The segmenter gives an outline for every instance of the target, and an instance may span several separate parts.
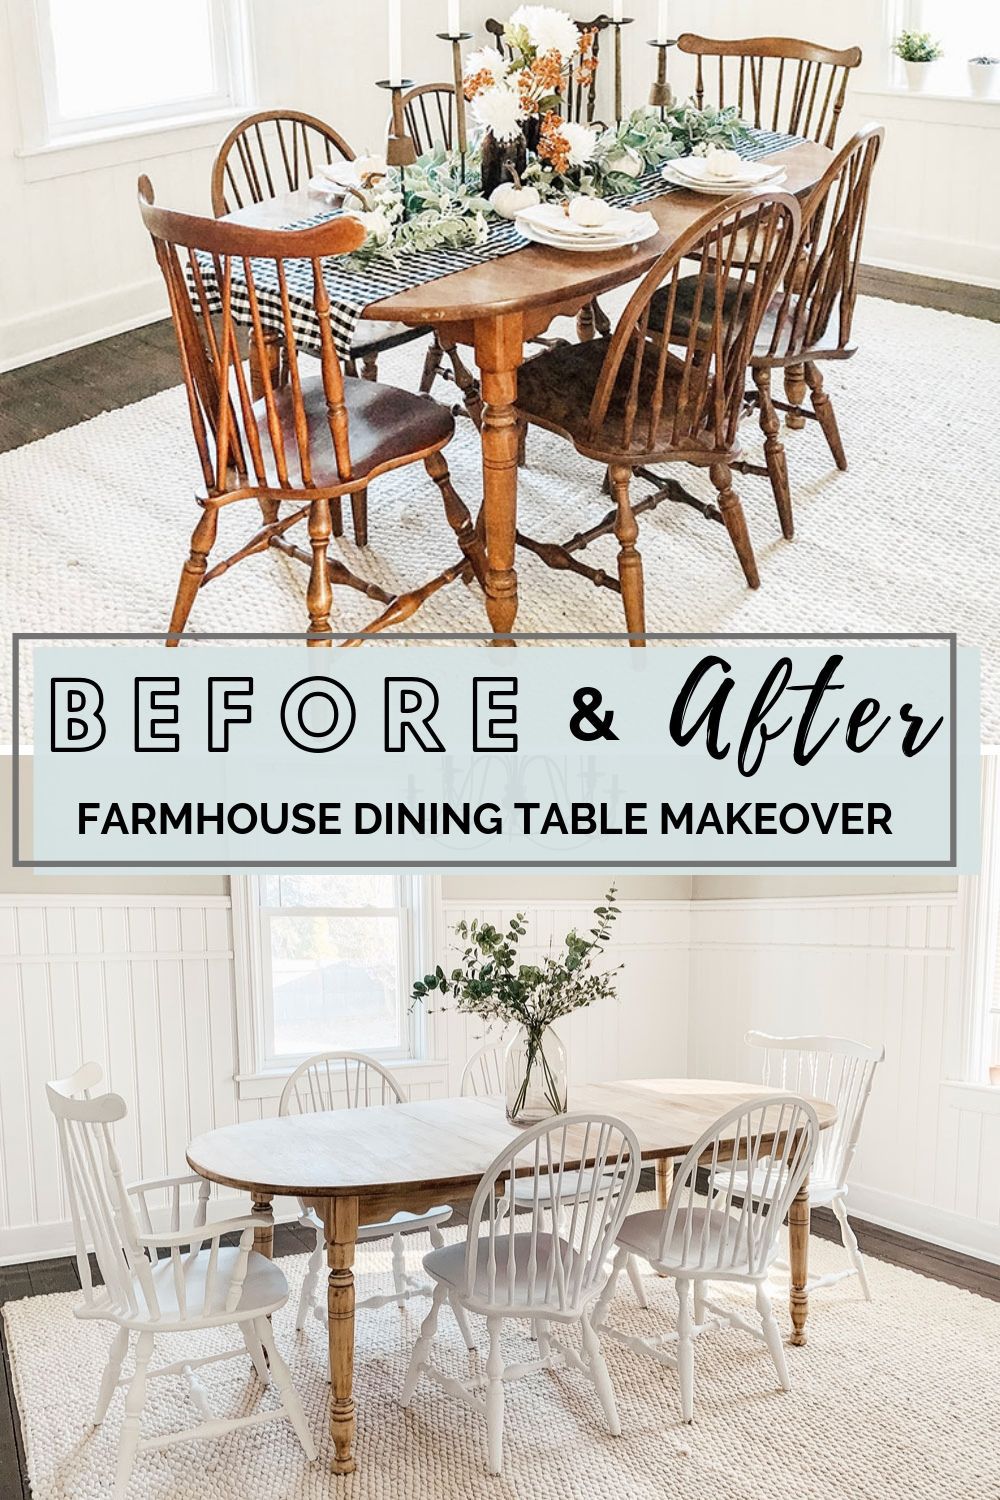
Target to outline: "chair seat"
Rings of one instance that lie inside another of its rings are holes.
[[[833,304],[823,332],[807,348],[797,347],[793,351],[790,346],[795,304],[790,305],[777,342],[774,337],[784,294],[778,294],[764,314],[751,362],[765,365],[854,352],[839,347],[839,303]],[[685,344],[689,338],[695,299],[700,282],[697,274],[679,279],[670,332],[670,343]],[[662,287],[651,300],[649,326],[652,332],[662,332],[669,301],[668,291]],[[703,286],[699,317],[700,326],[707,327],[714,316],[716,295],[715,283],[709,279]],[[724,306],[728,316],[732,316],[740,282],[729,279],[724,296]]]
[[[554,1245],[561,1245],[565,1253],[566,1243],[547,1234],[534,1237],[534,1267],[532,1276],[531,1260],[533,1236],[525,1233],[495,1237],[495,1284],[500,1300],[506,1305],[538,1308],[546,1299],[546,1280]],[[465,1288],[467,1242],[457,1242],[432,1251],[423,1258],[424,1270],[436,1280],[457,1290]],[[478,1241],[476,1273],[470,1301],[486,1305],[490,1304],[490,1239],[485,1236]],[[512,1254],[514,1263],[514,1287],[512,1300],[508,1298],[507,1281],[509,1260]],[[554,1307],[549,1316],[559,1316]],[[555,1301],[555,1285],[551,1293]]]
[[[210,1260],[209,1250],[183,1260],[183,1278],[187,1311],[180,1310],[173,1261],[168,1257],[157,1261],[150,1269],[160,1314],[155,1326],[162,1327],[174,1324],[189,1326],[192,1321],[201,1327],[231,1323],[239,1319],[266,1316],[284,1305],[288,1295],[287,1281],[279,1266],[256,1251],[251,1251],[247,1261],[246,1274],[236,1308],[227,1311],[227,1300],[240,1257],[240,1248],[223,1246],[219,1249],[212,1288],[207,1307],[205,1303],[205,1290]],[[128,1321],[134,1325],[148,1326],[152,1320],[141,1309],[139,1315]]]
[[[400,322],[384,322],[373,320],[360,319],[357,324],[352,344],[352,355],[359,356],[374,354],[408,342],[427,337],[432,330],[425,328],[416,327]]]
[[[618,1245],[675,1275],[685,1269],[711,1279],[724,1279],[728,1276],[744,1278],[763,1273],[767,1268],[759,1266],[751,1271],[746,1253],[730,1263],[728,1255],[725,1270],[715,1273],[711,1269],[727,1223],[731,1246],[736,1230],[736,1218],[721,1211],[696,1208],[691,1211],[690,1221],[680,1215],[670,1241],[661,1256],[660,1241],[668,1209],[654,1209],[630,1215],[625,1219],[617,1238]],[[705,1224],[706,1216],[709,1222],[706,1237]],[[690,1233],[685,1233],[689,1221]],[[742,1244],[744,1252],[746,1247],[744,1237]]]
[[[830,1180],[825,1180],[820,1177],[811,1177],[808,1187],[810,1206],[823,1206],[830,1203],[834,1197],[845,1195],[846,1190]],[[770,1192],[774,1182],[769,1184],[766,1162],[761,1162],[753,1176],[753,1189],[755,1197]],[[748,1188],[748,1173],[738,1171],[733,1173],[733,1196],[742,1199]],[[710,1192],[728,1191],[730,1179],[728,1169],[710,1180]]]
[[[517,407],[523,417],[569,438],[581,453],[607,463],[619,458],[641,463],[675,452],[705,452],[706,463],[716,450],[713,441],[702,432],[675,444],[672,429],[681,380],[680,362],[672,360],[665,378],[661,415],[655,433],[649,435],[648,416],[657,378],[657,359],[645,356],[639,385],[638,412],[632,433],[626,441],[626,408],[630,394],[631,357],[624,358],[605,420],[596,432],[590,429],[590,408],[610,343],[605,338],[587,342],[554,346],[524,364],[519,373]]]
[[[454,418],[448,409],[432,399],[389,385],[344,376],[344,382],[353,482],[363,480],[423,453],[441,449],[454,433]],[[303,403],[308,426],[313,487],[330,489],[352,483],[340,473],[331,437],[329,413],[320,375],[302,379]],[[303,484],[295,435],[293,400],[290,387],[283,387],[275,396],[276,414],[282,430],[290,488],[301,488]],[[254,415],[261,432],[269,485],[280,487],[268,437],[267,407],[263,399],[254,404]]]
[[[357,1242],[370,1242],[390,1237],[398,1233],[420,1232],[434,1226],[440,1227],[450,1220],[453,1210],[451,1206],[439,1206],[428,1209],[423,1215],[400,1211],[388,1221],[358,1225]],[[305,1213],[300,1221],[303,1225],[307,1222],[322,1235],[324,1226],[315,1211],[310,1209]]]

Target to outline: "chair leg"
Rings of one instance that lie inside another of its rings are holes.
[[[857,1239],[850,1224],[843,1198],[838,1197],[832,1200],[831,1206],[840,1226],[843,1242],[852,1263],[858,1275],[865,1299],[870,1302],[872,1298],[863,1259],[859,1249]]]
[[[822,374],[815,363],[810,362],[805,365],[805,378],[809,388],[812,405],[837,467],[840,471],[847,471],[848,465],[840,434],[832,401],[825,389]]]
[[[648,1303],[641,1274],[639,1268],[637,1258],[630,1254],[626,1261],[626,1270],[640,1307],[644,1309],[648,1307]]]
[[[451,363],[456,386],[461,393],[465,411],[478,430],[482,429],[483,411],[483,402],[480,384],[463,360],[455,343],[446,343],[443,348]]]
[[[759,420],[764,439],[765,460],[779,517],[783,536],[790,541],[794,535],[792,506],[785,450],[780,438],[780,422],[772,400],[770,370],[766,368],[754,370],[754,378],[758,394]]]
[[[379,357],[377,353],[370,353],[361,355],[360,365],[361,379],[374,383],[378,378]]]
[[[240,1324],[240,1330],[258,1378],[265,1387],[270,1384],[271,1374],[255,1323],[249,1322]]]
[[[435,381],[441,370],[445,355],[445,351],[438,335],[434,333],[426,353],[423,369],[419,385],[419,393],[427,395],[431,393]]]
[[[629,492],[631,471],[627,466],[615,464],[609,470],[613,498],[616,508],[614,531],[619,544],[618,569],[627,628],[631,637],[630,646],[645,647],[644,575],[641,555],[635,547],[638,536],[638,525],[631,505]]]
[[[307,593],[307,604],[310,620],[310,632],[313,636],[330,632],[330,614],[333,598],[328,563],[328,551],[332,528],[329,500],[318,500],[311,503],[308,524],[313,557]],[[309,639],[308,646],[332,646],[332,642]]]
[[[589,1371],[607,1420],[609,1430],[613,1436],[621,1436],[621,1424],[612,1383],[604,1357],[599,1338],[587,1314],[584,1312],[581,1322],[583,1350],[589,1366]]]
[[[400,1403],[404,1408],[410,1405],[422,1368],[428,1363],[436,1332],[439,1313],[441,1305],[447,1295],[446,1284],[438,1282],[435,1286],[430,1308],[421,1326],[420,1332],[412,1353],[400,1396]]]
[[[300,1293],[295,1325],[297,1333],[304,1329],[307,1318],[316,1300],[319,1278],[325,1262],[325,1248],[321,1231],[316,1230],[316,1245],[309,1258],[307,1270]]]
[[[502,1317],[494,1315],[487,1319],[490,1346],[487,1364],[487,1386],[485,1399],[487,1427],[488,1471],[495,1476],[502,1473],[504,1406],[503,1361],[500,1349],[500,1335],[503,1324]]]
[[[351,501],[352,521],[356,544],[362,548],[368,546],[369,539],[368,528],[368,490],[366,488],[351,495]]]
[[[140,1419],[145,1400],[148,1366],[153,1349],[154,1339],[152,1333],[142,1332],[138,1337],[135,1360],[135,1370],[126,1395],[125,1409],[126,1413],[121,1430],[113,1500],[125,1500],[137,1452],[140,1434]]]
[[[548,1359],[551,1353],[550,1325],[548,1320],[540,1318],[534,1321],[534,1336],[537,1340],[539,1356],[543,1359]]]
[[[407,1287],[406,1282],[406,1264],[403,1238],[401,1234],[393,1234],[391,1244],[392,1272],[397,1304],[400,1309],[405,1307]]]
[[[678,1279],[676,1286],[679,1303],[677,1325],[677,1359],[682,1420],[687,1423],[693,1422],[694,1374],[694,1340],[691,1313],[690,1282],[685,1279]]]
[[[610,337],[612,330],[612,324],[609,316],[596,298],[591,305],[596,329],[599,336],[604,337]]]
[[[452,1297],[449,1301],[458,1327],[466,1347],[471,1353],[478,1347],[472,1335],[465,1308],[457,1299]]]
[[[483,537],[473,523],[467,507],[455,490],[451,482],[449,467],[442,453],[438,452],[427,456],[425,462],[427,473],[437,486],[441,494],[447,519],[456,536],[463,555],[467,558],[481,587],[485,590],[487,565]]]
[[[527,448],[528,426],[527,420],[519,415],[517,419],[517,463],[519,468],[525,467],[527,462]]]
[[[801,409],[807,389],[803,365],[790,365],[785,368],[784,380],[786,399],[793,409],[786,414],[786,425],[789,430],[802,430],[806,424],[806,419]]]
[[[591,342],[596,336],[596,322],[592,303],[579,310],[576,320],[577,335],[580,342]]]
[[[706,1286],[704,1281],[700,1278],[692,1282],[693,1292],[694,1322],[696,1328],[700,1329],[704,1322],[705,1312]]]
[[[331,532],[333,537],[339,538],[343,536],[344,527],[343,504],[341,496],[330,500],[331,514]]]
[[[218,526],[218,507],[209,501],[192,535],[190,555],[182,570],[170,623],[168,645],[177,646],[188,619],[195,598],[207,568],[208,558],[216,539]]]
[[[93,1423],[96,1428],[102,1424],[120,1377],[122,1365],[128,1350],[130,1335],[128,1329],[120,1328],[116,1333],[109,1350],[107,1362],[102,1378]]]
[[[756,1300],[757,1312],[761,1319],[763,1334],[782,1389],[787,1391],[790,1385],[784,1349],[779,1328],[773,1312],[770,1296],[766,1284],[761,1282],[756,1285]]]
[[[317,1448],[298,1395],[292,1382],[289,1370],[277,1347],[269,1318],[261,1317],[255,1324],[257,1335],[267,1355],[274,1381],[281,1399],[282,1407],[292,1426],[309,1461],[314,1461],[317,1456]]]
[[[629,1258],[629,1252],[623,1248],[619,1248],[610,1275],[596,1303],[593,1316],[593,1325],[598,1330],[602,1327],[606,1319],[608,1309],[614,1297],[621,1272],[625,1267]]]
[[[732,486],[732,474],[728,464],[717,463],[710,466],[710,477],[719,495],[720,511],[742,568],[748,586],[752,589],[758,588],[760,582],[754,552],[741,503]]]

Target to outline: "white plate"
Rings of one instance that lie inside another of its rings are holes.
[[[650,213],[628,213],[624,216],[633,222],[623,227],[623,232],[609,234],[606,226],[601,226],[601,232],[579,230],[575,232],[552,228],[537,219],[535,210],[516,217],[516,227],[528,239],[545,246],[575,253],[598,253],[620,249],[643,242],[659,233],[659,225]]]
[[[662,169],[663,178],[674,185],[698,194],[727,197],[750,191],[762,186],[769,187],[776,187],[785,180],[786,172],[782,168],[776,175],[761,183],[740,183],[718,184],[700,183],[671,170],[672,164],[668,163]]]
[[[666,164],[674,171],[689,181],[707,186],[751,187],[773,181],[784,174],[785,168],[779,164],[768,166],[765,162],[748,160],[743,163],[744,170],[733,176],[721,177],[708,173],[708,161],[706,157],[690,156],[675,159]]]

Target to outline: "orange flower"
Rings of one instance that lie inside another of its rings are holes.
[[[564,175],[570,168],[570,146],[562,132],[562,121],[559,115],[553,112],[546,115],[542,122],[540,138],[537,150],[539,157],[549,162],[557,174]]]
[[[466,99],[470,101],[480,93],[494,86],[495,80],[489,69],[483,69],[465,80],[464,91]]]
[[[579,50],[580,60],[575,70],[574,77],[578,86],[582,88],[589,88],[595,77],[597,69],[597,59],[594,54],[595,33],[591,32],[586,32],[581,35]]]

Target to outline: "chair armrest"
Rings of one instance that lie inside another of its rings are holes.
[[[151,1232],[140,1235],[138,1242],[143,1249],[170,1249],[190,1245],[192,1241],[207,1245],[217,1242],[226,1234],[235,1233],[245,1234],[260,1228],[273,1226],[273,1215],[254,1214],[238,1216],[225,1220],[213,1221],[211,1225],[196,1225],[186,1229],[180,1229],[161,1233]]]
[[[191,1173],[175,1176],[170,1176],[158,1179],[145,1179],[127,1185],[127,1191],[131,1194],[141,1194],[197,1184],[207,1184],[210,1191],[212,1185],[206,1179],[195,1173]]]
[[[182,1230],[181,1193],[185,1187],[198,1185],[198,1195],[193,1214],[193,1228],[202,1229],[206,1223],[208,1201],[212,1191],[212,1183],[196,1174],[185,1174],[177,1176],[143,1180],[127,1186],[128,1196],[135,1200],[142,1233],[150,1236],[154,1234],[149,1198],[159,1193],[169,1194],[170,1229],[167,1233],[176,1233]]]

